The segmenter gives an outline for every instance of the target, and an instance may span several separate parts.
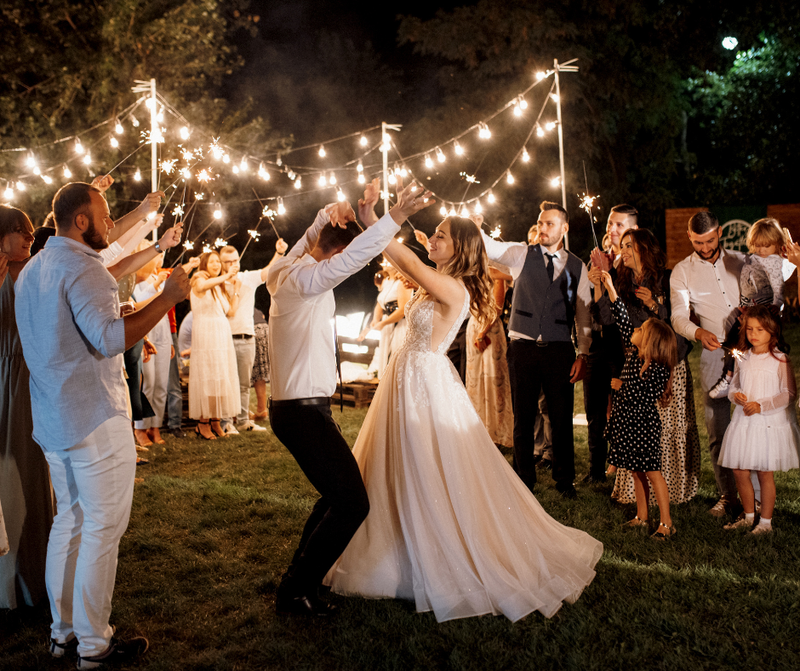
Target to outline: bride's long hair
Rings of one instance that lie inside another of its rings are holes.
[[[444,220],[450,222],[450,233],[454,247],[453,257],[441,268],[443,273],[460,280],[465,284],[470,296],[470,311],[477,321],[481,330],[497,318],[497,308],[493,294],[493,283],[488,270],[488,259],[481,235],[474,222],[464,217],[450,216]]]

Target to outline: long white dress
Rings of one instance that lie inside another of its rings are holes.
[[[325,581],[338,594],[414,600],[418,611],[433,611],[438,621],[487,614],[502,614],[515,621],[536,610],[550,618],[565,601],[573,602],[596,575],[593,568],[602,554],[602,544],[583,532],[562,525],[549,516],[511,468],[486,431],[446,353],[469,309],[468,294],[460,315],[440,345],[432,351],[434,302],[418,293],[407,305],[408,332],[404,345],[391,359],[371,405],[354,448],[370,500],[370,513]]]
[[[761,471],[784,471],[800,467],[800,430],[795,412],[794,401],[797,395],[794,375],[787,357],[781,353],[755,354],[750,350],[745,352],[741,361],[736,363],[735,373],[730,386],[728,396],[732,403],[737,392],[745,393],[749,401],[757,401],[761,406],[761,412],[750,416],[744,414],[743,406],[736,404],[733,416],[724,436],[718,463],[728,468]]]
[[[383,327],[380,332],[379,349],[380,356],[378,361],[377,376],[380,379],[383,375],[391,353],[392,347],[393,335],[396,325],[393,323]],[[386,279],[384,282],[377,298],[377,302],[385,313],[387,303],[397,302],[397,296],[400,285],[400,279]]]
[[[235,417],[240,411],[241,404],[237,364],[230,326],[226,313],[229,306],[219,287],[213,287],[199,296],[192,289],[190,296],[193,317],[191,347],[189,387],[189,416],[194,419]]]

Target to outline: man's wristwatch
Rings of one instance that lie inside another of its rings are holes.
[[[587,362],[589,358],[589,355],[585,353],[580,353],[577,355],[577,359],[584,360],[582,361]]]
[[[160,245],[160,241],[156,241],[154,245],[154,249],[158,252],[160,253],[163,251]]]

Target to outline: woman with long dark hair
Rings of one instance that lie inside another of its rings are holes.
[[[563,526],[546,513],[494,445],[446,352],[463,321],[472,313],[482,328],[497,317],[481,232],[469,219],[453,216],[442,220],[429,242],[429,258],[437,267],[427,266],[410,250],[394,240],[384,251],[398,270],[421,287],[407,307],[408,330],[405,341],[389,362],[353,449],[370,499],[370,513],[325,581],[338,593],[378,598],[413,599],[419,612],[432,610],[439,621],[491,613],[517,620],[536,610],[550,618],[565,601],[573,602],[594,577],[594,566],[602,552],[602,545],[583,532]],[[378,198],[378,185],[373,182],[361,203],[360,214],[364,223],[377,220],[372,209]]]
[[[32,606],[46,597],[45,566],[49,531],[53,521],[53,510],[49,471],[43,452],[32,436],[33,429],[28,369],[24,360],[15,318],[15,285],[17,278],[30,256],[30,247],[34,240],[34,229],[28,216],[20,210],[9,206],[0,206],[0,497],[9,545],[9,552],[0,558],[0,609],[13,609],[23,605]]]
[[[692,378],[687,359],[691,346],[684,338],[677,336],[678,352],[678,365],[674,368],[673,391],[669,405],[665,407],[659,406],[661,422],[662,473],[668,487],[671,503],[683,503],[694,497],[698,488],[700,465],[699,437],[695,414]],[[670,271],[666,269],[666,257],[652,232],[646,229],[627,229],[620,239],[620,260],[615,284],[634,328],[639,328],[648,318],[656,318],[670,324]],[[599,268],[590,271],[589,278],[595,286],[595,309],[593,313],[602,325],[613,324],[610,299],[604,294]],[[635,502],[634,478],[628,470],[618,470],[612,497],[621,503]]]

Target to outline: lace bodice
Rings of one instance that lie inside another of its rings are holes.
[[[458,317],[453,323],[445,337],[436,349],[432,349],[432,342],[434,314],[434,301],[425,294],[418,292],[411,299],[406,306],[407,333],[402,348],[426,353],[445,354],[456,335],[461,325],[468,315],[469,311],[469,292],[464,288],[465,297],[463,305]]]

